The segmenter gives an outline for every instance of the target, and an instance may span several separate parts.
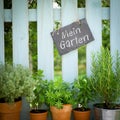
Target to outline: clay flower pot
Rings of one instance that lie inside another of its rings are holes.
[[[30,112],[30,120],[47,120],[47,116],[48,112],[47,110],[33,110],[31,111]]]
[[[57,109],[56,107],[52,106],[51,105],[50,110],[52,114],[52,119],[55,120],[70,120],[71,117],[72,105],[68,104],[65,105],[64,104],[62,109]]]
[[[90,112],[92,111],[88,110],[84,111],[80,111],[76,109],[74,109],[73,112],[74,120],[90,120]]]
[[[17,101],[19,102],[11,103],[12,104],[6,103],[0,103],[0,120],[20,120],[20,114],[22,103],[22,101]]]

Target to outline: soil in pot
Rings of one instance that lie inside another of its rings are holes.
[[[47,120],[47,116],[48,112],[47,110],[31,110],[30,113],[30,120]]]
[[[90,120],[90,113],[91,113],[90,109],[87,109],[83,111],[79,108],[75,108],[74,110],[73,108],[73,112],[74,120]]]

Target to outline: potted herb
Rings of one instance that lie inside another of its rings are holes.
[[[61,120],[70,120],[72,108],[73,98],[71,90],[71,86],[70,83],[64,81],[60,78],[59,78],[52,80],[48,81],[48,88],[46,92],[46,96],[47,100],[46,98],[47,103],[50,107],[50,112],[51,110],[53,120],[58,120],[58,117]]]
[[[91,99],[92,101],[92,92],[89,82],[89,80],[86,75],[82,75],[77,78],[79,79],[76,79],[73,83],[73,96],[75,100],[76,106],[73,110],[74,119],[77,120],[90,120],[90,109],[88,105],[88,104],[90,101]]]
[[[33,79],[32,73],[28,68],[24,67],[21,65],[13,65],[6,63],[5,65],[1,64],[0,65],[0,120],[15,120],[19,120],[20,116],[21,106],[21,98],[22,96],[26,97],[27,101],[29,102],[33,99],[34,93],[33,94],[33,89],[35,85],[35,83]]]
[[[93,94],[93,96],[97,102],[98,103],[94,105],[95,107],[95,119],[100,120],[101,120],[102,117],[102,120],[108,119],[111,120],[119,120],[120,118],[120,105],[117,103],[119,103],[120,93],[120,57],[118,53],[118,51],[113,60],[113,57],[112,57],[108,48],[104,48],[102,47],[100,51],[95,54],[95,53],[93,54],[92,59],[92,65],[91,70],[90,83],[92,88]]]
[[[39,119],[44,120],[48,119],[47,118],[47,114],[48,114],[47,110],[42,108],[42,104],[43,106],[45,102],[45,94],[47,87],[47,80],[43,80],[43,72],[42,70],[38,70],[34,75],[34,79],[36,82],[37,83],[33,91],[35,96],[33,100],[30,104],[31,109],[30,112],[30,120],[41,120]]]

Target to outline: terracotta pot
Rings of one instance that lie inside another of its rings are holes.
[[[72,105],[68,104],[65,105],[64,104],[62,109],[57,109],[56,107],[52,106],[51,105],[50,110],[52,114],[52,119],[55,120],[70,120],[71,118]]]
[[[34,110],[30,111],[30,120],[47,120],[47,116],[48,112],[45,110],[39,110],[35,111],[37,110]]]
[[[0,120],[20,120],[20,113],[22,105],[22,101],[17,101],[19,102],[16,102],[12,104],[4,103],[0,103]]]
[[[79,111],[74,109],[73,112],[74,120],[90,120],[90,110],[84,111]]]

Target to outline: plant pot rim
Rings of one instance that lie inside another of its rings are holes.
[[[120,104],[115,104],[114,102],[115,107],[113,108],[109,108],[105,107],[105,103],[96,103],[92,106],[94,106],[94,108],[102,109],[113,110],[117,110],[118,109],[119,111],[120,107]]]

